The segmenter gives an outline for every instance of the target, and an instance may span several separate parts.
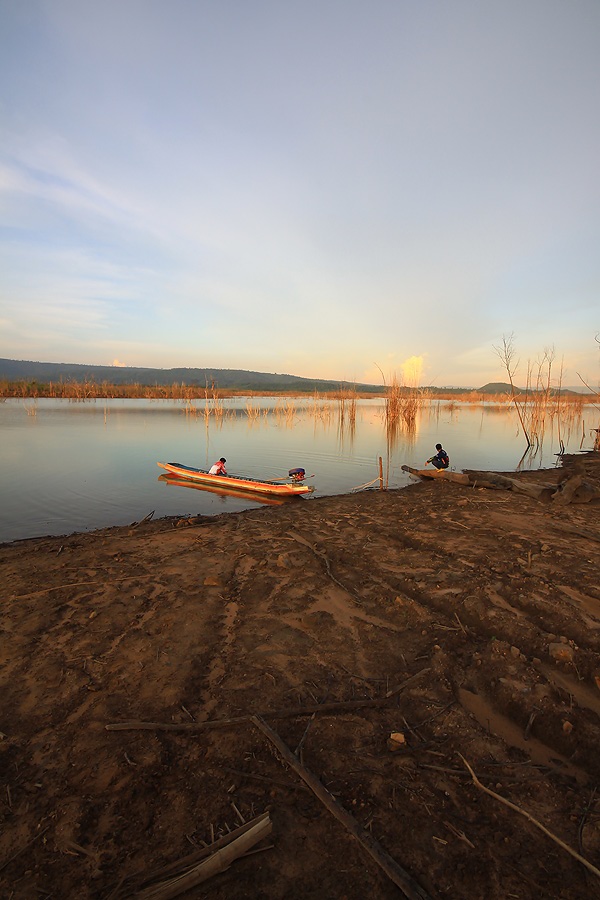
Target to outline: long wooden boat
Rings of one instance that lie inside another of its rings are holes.
[[[315,489],[311,486],[298,482],[291,482],[271,481],[255,479],[247,476],[211,475],[205,470],[177,463],[164,463],[159,462],[158,466],[177,477],[223,489],[232,489],[254,493],[285,497],[309,494]]]
[[[451,481],[455,483],[466,485],[471,484],[468,475],[451,471],[448,469],[437,469],[433,467],[430,469],[416,469],[407,465],[402,465],[402,470],[408,473],[423,479],[437,479]]]

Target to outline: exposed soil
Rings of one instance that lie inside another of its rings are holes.
[[[273,743],[249,718],[219,727],[183,731],[109,730],[105,726],[130,720],[185,725],[259,714],[365,832],[427,894],[435,898],[587,898],[600,895],[600,879],[529,820],[477,787],[463,761],[467,761],[483,785],[521,809],[600,869],[600,548],[599,502],[560,506],[503,490],[472,489],[437,480],[402,490],[313,499],[211,518],[166,519],[89,533],[24,541],[0,547],[2,687],[0,695],[0,895],[7,898],[100,898],[132,896],[152,870],[181,858],[268,809],[273,825],[269,849],[245,857],[185,896],[220,898],[392,898],[403,894],[374,859],[283,759]],[[577,456],[589,482],[600,486],[600,453]],[[311,705],[379,698],[383,703],[310,712]],[[557,481],[564,473],[559,469],[520,475],[524,480]],[[389,747],[391,733],[402,733],[405,742]],[[386,693],[421,673],[386,701]]]

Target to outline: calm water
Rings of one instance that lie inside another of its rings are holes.
[[[0,403],[1,466],[0,471],[0,542],[50,534],[64,534],[137,521],[154,510],[155,516],[196,514],[211,515],[263,505],[259,501],[182,488],[159,481],[158,461],[208,467],[220,456],[226,456],[228,472],[270,479],[285,476],[291,467],[304,466],[315,489],[313,497],[345,493],[365,486],[378,477],[378,457],[382,457],[390,489],[408,486],[413,480],[400,470],[403,464],[421,468],[439,440],[449,453],[452,467],[512,471],[518,466],[525,447],[514,412],[493,404],[473,405],[435,401],[420,412],[413,435],[400,428],[392,439],[387,437],[382,400],[357,401],[355,426],[341,416],[336,401],[235,398],[224,402],[226,411],[220,421],[211,416],[208,428],[201,412],[204,403],[197,403],[198,416],[189,414],[183,402],[156,400],[37,401],[7,400]],[[550,422],[541,452],[525,461],[525,468],[554,467],[559,443]],[[574,422],[570,433],[560,433],[568,451],[581,449],[583,422]],[[260,412],[256,419],[248,417],[247,402]],[[592,448],[591,438],[587,437],[582,447]]]

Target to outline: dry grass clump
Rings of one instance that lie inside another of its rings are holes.
[[[398,423],[403,423],[408,430],[415,430],[417,417],[427,398],[417,386],[409,387],[399,384],[395,374],[387,388],[385,403],[385,418],[388,429],[397,427]]]

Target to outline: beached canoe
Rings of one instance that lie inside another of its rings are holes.
[[[471,484],[468,475],[451,471],[448,469],[437,469],[433,467],[430,469],[425,469],[419,470],[406,465],[402,465],[402,470],[408,473],[423,479],[437,479],[451,481],[455,483],[466,485]]]
[[[222,489],[231,489],[259,494],[263,494],[282,497],[310,494],[315,488],[300,482],[287,483],[280,481],[269,481],[256,479],[245,476],[233,476],[211,475],[205,470],[176,463],[164,463],[159,462],[158,466],[180,479],[184,479]]]

